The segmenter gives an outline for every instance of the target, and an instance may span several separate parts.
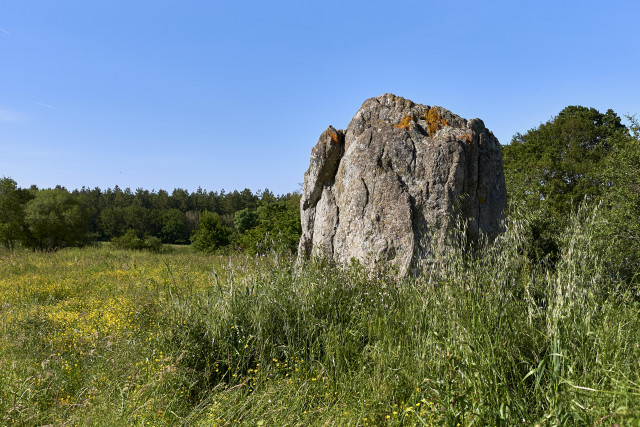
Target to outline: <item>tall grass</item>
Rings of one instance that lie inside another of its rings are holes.
[[[640,421],[640,308],[638,295],[617,285],[600,270],[598,257],[591,250],[591,225],[597,218],[581,213],[563,239],[564,250],[553,272],[531,265],[524,254],[523,223],[514,223],[496,242],[479,247],[473,257],[457,246],[436,247],[421,276],[401,280],[384,271],[372,274],[355,265],[342,270],[317,261],[296,269],[292,259],[276,255],[261,259],[204,257],[193,254],[143,254],[94,248],[48,255],[20,253],[2,255],[0,346],[0,411],[3,424],[166,425],[603,425],[637,425]]]

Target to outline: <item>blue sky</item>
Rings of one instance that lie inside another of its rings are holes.
[[[0,176],[11,176],[21,187],[110,187],[156,189],[257,190],[267,188],[278,194],[297,190],[308,165],[311,148],[328,124],[344,129],[365,99],[389,92],[429,105],[440,105],[466,118],[480,117],[504,145],[517,132],[524,132],[550,119],[567,105],[583,105],[605,111],[610,107],[620,115],[640,113],[640,2],[636,1],[446,1],[242,1],[0,0]]]

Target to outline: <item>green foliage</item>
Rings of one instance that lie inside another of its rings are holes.
[[[171,243],[184,244],[189,242],[190,232],[186,214],[177,209],[170,209],[162,215],[162,228],[161,232],[162,240],[166,243]]]
[[[301,233],[299,195],[294,195],[287,199],[260,204],[255,214],[255,226],[247,230],[241,235],[236,238],[238,245],[252,254],[263,255],[272,251],[293,253],[297,252],[297,247]],[[239,221],[248,217],[251,213],[240,213]]]
[[[177,188],[170,194],[162,189],[156,192],[139,188],[134,191],[117,187],[103,191],[98,188],[74,190],[72,194],[81,204],[87,218],[87,223],[81,225],[86,239],[108,241],[122,236],[129,230],[134,230],[137,237],[152,236],[159,238],[165,243],[186,244],[197,227],[199,214],[205,211],[214,212],[222,216],[224,224],[235,232],[232,239],[236,248],[241,246],[238,242],[248,230],[255,228],[257,224],[257,206],[288,200],[292,195],[276,196],[267,189],[254,195],[249,189],[230,192],[207,192],[199,187],[195,193]],[[24,218],[24,206],[29,199],[35,197],[39,190],[34,186],[30,191],[18,189],[15,182],[7,178],[1,182],[2,190],[0,194],[0,239],[5,246],[14,247],[16,241],[26,241],[30,239],[28,231],[29,227]],[[235,215],[238,211],[238,222],[234,223]],[[33,238],[28,245],[36,245]],[[254,235],[254,241],[261,236]]]
[[[608,270],[613,274],[617,274],[629,281],[640,282],[640,226],[640,126],[634,117],[628,117],[631,123],[631,135],[619,140],[603,165],[603,178],[607,185],[607,189],[601,199],[601,208],[603,220],[598,225],[598,231],[599,253],[603,254],[603,259],[609,266]]]
[[[513,203],[522,204],[535,209],[544,209],[556,220],[560,221],[575,207],[584,200],[593,201],[604,191],[606,185],[601,176],[602,162],[613,149],[616,143],[628,133],[618,116],[610,109],[604,115],[592,108],[570,106],[561,111],[555,118],[524,134],[518,134],[512,139],[511,144],[503,148],[504,167],[508,193]]]
[[[604,115],[592,108],[569,106],[548,122],[523,134],[517,134],[508,146],[503,147],[504,168],[510,207],[513,216],[517,212],[538,217],[530,223],[528,246],[527,251],[533,261],[538,262],[543,259],[553,260],[558,248],[558,237],[567,225],[567,220],[582,202],[594,206],[615,191],[621,181],[603,173],[606,165],[629,137],[628,129],[621,123],[621,119],[610,109]]]
[[[24,211],[25,231],[24,245],[36,250],[52,250],[68,246],[78,246],[85,243],[85,233],[88,223],[88,215],[79,198],[62,189],[52,189],[36,191],[34,198],[26,203]]]
[[[121,249],[134,250],[148,250],[152,252],[161,252],[163,248],[162,242],[159,238],[152,236],[139,237],[136,231],[132,229],[126,231],[123,235],[112,239],[111,241],[114,247]]]
[[[273,202],[277,201],[277,198],[273,192],[271,192],[268,188],[263,191],[259,192],[260,202],[262,204],[269,204]]]
[[[138,235],[151,235],[161,238],[164,243],[187,244],[191,235],[197,226],[197,218],[200,212],[208,211],[218,213],[228,222],[233,219],[235,212],[246,209],[254,213],[262,195],[264,202],[271,199],[278,200],[282,197],[275,196],[268,190],[254,194],[248,189],[230,192],[207,192],[201,188],[194,192],[176,188],[170,193],[164,190],[152,192],[138,188],[134,193],[128,188],[123,190],[117,186],[103,191],[98,188],[77,190],[73,193],[82,198],[84,205],[90,213],[91,222],[89,228],[90,232],[101,240],[108,240],[120,236],[130,229],[134,229]]]
[[[137,234],[142,235],[148,234],[153,235],[159,234],[159,231],[162,227],[161,220],[157,211],[135,204],[123,207],[111,207],[101,210],[99,217],[100,226],[106,237],[113,237],[121,235],[130,229],[135,230]]]
[[[32,197],[28,190],[19,189],[16,182],[9,178],[4,177],[0,182],[0,240],[6,248],[13,249],[17,241],[24,238],[24,206]]]
[[[257,216],[255,211],[251,211],[247,208],[240,210],[235,212],[234,217],[234,226],[237,232],[241,234],[254,227],[257,225]]]
[[[162,243],[161,239],[155,236],[148,236],[144,238],[145,248],[153,252],[159,252],[163,251],[164,247]]]
[[[191,241],[194,248],[200,251],[210,253],[215,251],[220,248],[229,244],[229,238],[231,234],[231,230],[225,225],[221,216],[214,212],[205,212],[200,215],[198,228],[191,237]]]

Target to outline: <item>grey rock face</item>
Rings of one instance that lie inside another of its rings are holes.
[[[299,246],[299,258],[304,259],[314,256],[326,257],[343,266],[354,258],[371,270],[383,260],[397,266],[402,274],[407,273],[418,259],[425,255],[425,243],[434,236],[444,236],[458,214],[467,220],[470,237],[477,238],[481,232],[492,238],[502,231],[501,225],[506,205],[506,193],[500,144],[480,119],[466,120],[441,107],[422,105],[389,93],[365,101],[348,126],[346,132],[329,127],[312,150],[310,166],[305,174],[301,204],[302,235]]]

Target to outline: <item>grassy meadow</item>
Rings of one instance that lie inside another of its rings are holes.
[[[275,426],[338,425],[358,426],[581,425],[640,425],[640,297],[633,290],[620,288],[600,270],[598,258],[590,250],[589,219],[576,220],[564,238],[563,252],[554,272],[533,268],[523,254],[522,228],[515,224],[493,245],[484,247],[474,258],[455,248],[440,248],[421,276],[399,280],[389,271],[370,275],[356,265],[341,270],[316,261],[297,270],[291,257],[206,256],[181,249],[162,254],[117,250],[108,246],[43,253],[22,251],[0,252],[0,425],[218,426],[227,425]]]

